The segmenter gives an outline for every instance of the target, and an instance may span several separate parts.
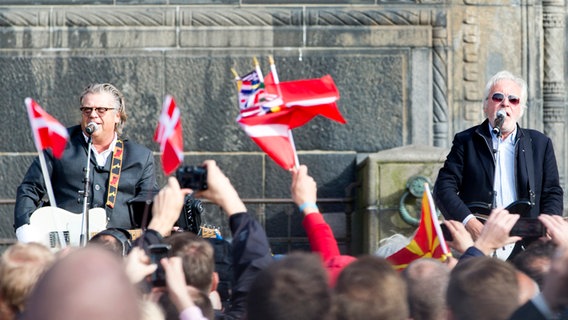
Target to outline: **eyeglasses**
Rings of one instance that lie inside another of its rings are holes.
[[[115,110],[115,108],[97,107],[80,107],[80,110],[84,116],[85,114],[86,116],[91,114],[93,110],[95,110],[99,116],[104,116],[108,110]]]
[[[514,95],[511,95],[505,96],[505,94],[498,92],[497,92],[493,94],[491,98],[493,102],[499,103],[503,102],[506,97],[511,104],[516,106],[517,105],[520,103],[520,98]]]

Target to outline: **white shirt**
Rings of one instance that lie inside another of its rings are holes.
[[[516,128],[505,140],[498,138],[491,130],[493,147],[495,151],[495,177],[494,181],[495,201],[497,207],[505,207],[513,202],[517,200],[516,182],[515,175],[515,139],[517,132]]]
[[[108,158],[113,151],[115,147],[117,139],[117,134],[115,133],[112,141],[108,148],[100,153],[99,153],[93,145],[91,145],[91,149],[93,152],[98,166],[103,166],[105,165]],[[83,131],[83,135],[86,141],[88,142],[88,137]]]

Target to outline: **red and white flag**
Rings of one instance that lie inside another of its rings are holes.
[[[29,118],[31,127],[34,137],[35,144],[38,151],[39,152],[48,148],[51,148],[53,155],[57,158],[61,158],[65,149],[66,144],[69,137],[67,129],[58,121],[53,117],[43,110],[41,106],[31,98],[25,98],[25,103]]]
[[[288,125],[288,119],[283,117],[274,117],[275,113],[265,115],[261,117],[254,116],[239,119],[238,123],[248,136],[271,158],[284,169],[289,170],[293,168],[297,165],[296,160],[296,153]]]
[[[174,98],[168,94],[164,101],[159,121],[154,136],[154,141],[160,143],[160,150],[162,153],[162,164],[163,170],[166,176],[173,172],[183,161],[183,142],[181,120],[181,114],[179,109],[176,105]]]

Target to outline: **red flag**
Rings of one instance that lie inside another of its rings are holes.
[[[164,100],[161,115],[154,136],[154,141],[160,143],[160,150],[162,153],[162,164],[163,170],[166,176],[173,172],[183,161],[183,146],[182,129],[180,116],[181,114],[179,109],[176,105],[174,98],[168,94]]]
[[[272,119],[268,124],[262,123],[263,119],[258,119],[274,114],[269,114],[262,117],[254,116],[240,119],[239,123],[247,135],[270,157],[279,165],[286,170],[292,169],[296,164],[296,152],[291,137],[289,128],[284,118],[278,118]],[[283,123],[276,123],[280,120],[284,120]]]
[[[237,121],[254,142],[278,164],[286,170],[293,168],[296,164],[297,158],[292,136],[290,130],[303,125],[318,115],[326,117],[344,124],[346,122],[340,113],[335,102],[339,99],[339,94],[331,76],[327,75],[319,79],[298,80],[278,83],[271,72],[264,80],[264,84],[259,85],[257,90],[253,92],[253,96],[249,96],[248,101],[254,101],[255,105],[242,109]],[[239,86],[239,92],[242,93],[244,86]]]
[[[53,117],[43,110],[40,105],[31,98],[25,98],[25,102],[37,150],[39,151],[51,148],[53,155],[57,158],[61,158],[65,149],[66,144],[69,137],[67,129]]]
[[[339,98],[339,93],[331,76],[327,75],[318,79],[307,79],[274,83],[272,73],[265,78],[265,88],[266,92],[280,96],[283,102],[283,110],[292,113],[288,122],[291,129],[302,126],[316,116],[320,115],[343,124],[347,123],[337,108],[336,102]]]
[[[448,250],[440,228],[436,213],[428,186],[425,184],[425,190],[422,199],[422,213],[420,223],[412,241],[406,247],[385,258],[390,261],[397,270],[403,270],[413,261],[420,258],[433,258],[445,261],[450,254]]]

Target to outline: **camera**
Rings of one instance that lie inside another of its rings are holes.
[[[202,202],[191,195],[187,195],[185,198],[183,207],[177,225],[184,230],[199,234],[201,226],[202,218],[201,220],[202,215],[205,211]]]
[[[177,169],[176,173],[176,177],[179,183],[181,188],[188,188],[194,190],[194,191],[207,189],[207,171],[206,167],[202,166],[184,166]]]
[[[536,218],[527,218],[521,217],[515,224],[510,232],[510,236],[531,237],[540,237],[545,236],[546,230],[544,226],[541,221]]]
[[[157,267],[156,271],[151,274],[151,282],[153,287],[164,287],[166,284],[165,271],[162,266],[160,262],[161,259],[167,257],[171,248],[171,246],[167,244],[153,244],[148,247],[150,258],[151,263],[155,263],[159,267]]]

